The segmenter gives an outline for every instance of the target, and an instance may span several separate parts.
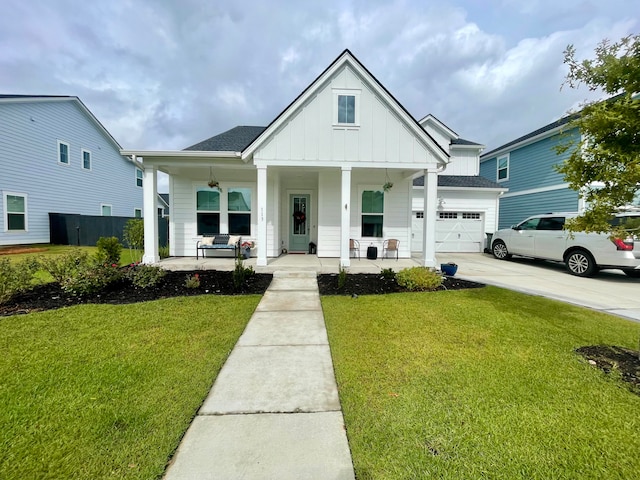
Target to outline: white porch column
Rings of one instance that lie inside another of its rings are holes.
[[[142,260],[143,264],[153,264],[159,262],[159,248],[157,210],[156,206],[157,198],[157,167],[153,166],[145,166],[143,180],[143,200],[144,222],[144,254]]]
[[[350,213],[351,191],[351,167],[342,167],[341,186],[341,232],[340,265],[343,267],[350,267],[350,253],[349,249],[350,229]]]
[[[256,266],[267,266],[267,166],[257,166],[257,207],[258,211],[257,228],[257,257]]]
[[[436,238],[435,238],[437,206],[438,202],[437,195],[437,173],[435,169],[424,169],[424,208],[423,231],[423,266],[428,267],[436,267],[435,248]]]

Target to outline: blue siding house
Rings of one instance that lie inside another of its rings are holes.
[[[46,243],[50,242],[49,213],[69,213],[86,215],[131,217],[142,216],[143,173],[141,165],[120,154],[120,146],[77,96],[0,95],[0,245]]]
[[[570,154],[566,153],[561,156],[556,153],[554,147],[580,135],[576,128],[567,130],[566,126],[573,116],[568,116],[507,143],[480,156],[480,175],[510,189],[500,197],[498,228],[507,228],[529,216],[542,213],[557,211],[580,211],[583,207],[577,191],[571,190],[561,175],[554,169],[554,165],[561,164]]]

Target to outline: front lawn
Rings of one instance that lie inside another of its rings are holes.
[[[322,301],[345,421],[356,472],[358,479],[479,478],[506,479],[565,479],[636,478],[640,469],[640,398],[614,375],[607,376],[574,353],[575,348],[586,345],[611,344],[637,349],[640,324],[558,302],[491,287],[462,291],[351,297],[325,296]]]
[[[0,318],[0,479],[57,479],[61,478],[90,479],[106,478],[155,479],[162,475],[166,464],[212,385],[215,378],[260,300],[260,295],[234,296],[207,296],[178,298],[128,305],[86,305],[32,314]]]

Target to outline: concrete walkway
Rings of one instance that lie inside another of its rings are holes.
[[[219,374],[210,393],[185,435],[165,476],[165,480],[236,479],[322,479],[351,480],[355,478],[342,415],[319,295],[315,271],[305,272],[274,272],[273,281],[260,302],[248,325]]]

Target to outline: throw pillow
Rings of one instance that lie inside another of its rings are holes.
[[[215,237],[211,236],[209,237],[203,237],[203,238],[200,243],[202,245],[213,245],[213,243],[215,239]]]

